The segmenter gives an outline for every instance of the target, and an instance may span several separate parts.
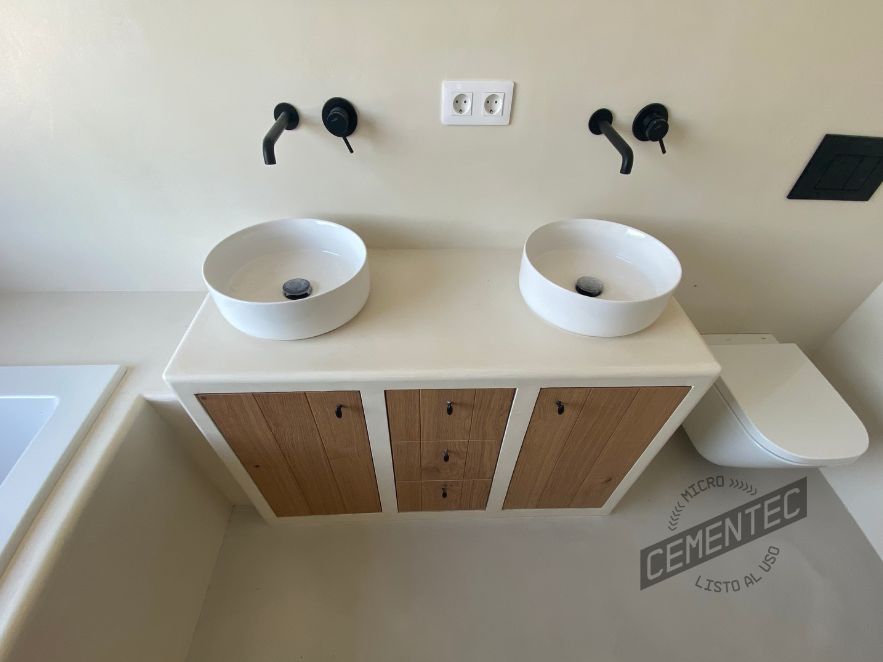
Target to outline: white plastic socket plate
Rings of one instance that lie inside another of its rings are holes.
[[[477,80],[475,81],[443,81],[441,95],[441,123],[447,125],[509,125],[514,91],[514,82],[501,80]]]

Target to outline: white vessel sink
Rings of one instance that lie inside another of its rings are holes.
[[[217,307],[230,324],[249,335],[267,339],[286,340],[309,338],[336,329],[351,319],[364,307],[370,288],[366,246],[360,237],[350,229],[332,222],[315,219],[282,219],[252,226],[229,236],[212,249],[203,265],[204,280]],[[283,284],[287,284],[288,297],[283,292]]]
[[[537,315],[555,326],[582,335],[609,337],[628,335],[648,327],[660,316],[681,277],[681,266],[675,254],[660,241],[641,231],[622,224],[593,219],[575,219],[547,224],[534,231],[525,243],[520,269],[519,284],[523,299]],[[579,293],[575,283],[584,276],[590,280],[581,280],[582,289],[591,295]]]

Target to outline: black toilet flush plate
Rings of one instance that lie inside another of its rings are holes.
[[[787,197],[793,199],[838,200],[863,201],[869,200],[883,180],[883,138],[830,134],[826,134]]]

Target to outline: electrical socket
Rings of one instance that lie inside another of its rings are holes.
[[[511,109],[514,93],[514,82],[497,80],[475,80],[473,81],[443,81],[441,93],[441,123],[447,125],[509,125]]]
[[[482,114],[490,116],[496,116],[501,115],[504,107],[505,94],[501,92],[494,92],[487,94],[485,94],[482,102]]]
[[[451,110],[452,110],[454,114],[462,116],[465,115],[467,116],[472,114],[472,102],[473,94],[470,92],[460,92],[453,97]]]

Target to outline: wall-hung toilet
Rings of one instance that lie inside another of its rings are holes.
[[[741,467],[809,467],[850,463],[868,448],[868,434],[858,417],[802,351],[794,344],[710,344],[709,348],[722,368],[721,376],[687,418],[683,426],[696,449],[708,460],[719,465]]]

